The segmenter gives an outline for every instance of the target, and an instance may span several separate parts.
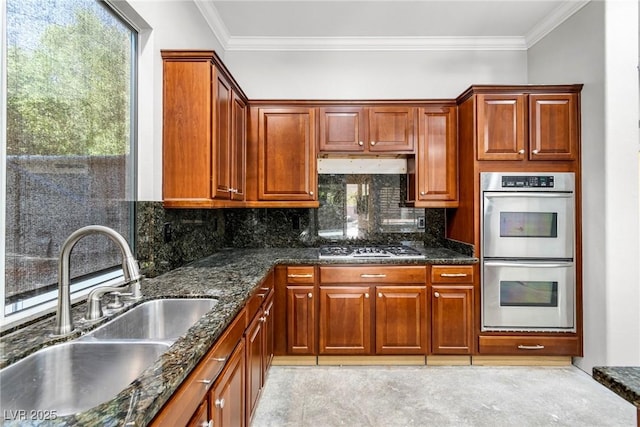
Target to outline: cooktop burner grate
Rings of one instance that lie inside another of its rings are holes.
[[[321,246],[319,250],[319,257],[322,259],[347,259],[370,258],[424,259],[424,255],[417,250],[406,245],[397,244],[395,245],[331,245]]]

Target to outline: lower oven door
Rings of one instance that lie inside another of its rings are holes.
[[[483,260],[482,299],[482,331],[556,331],[575,332],[575,268],[573,262],[537,261],[505,261]]]

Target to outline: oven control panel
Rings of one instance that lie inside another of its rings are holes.
[[[502,187],[505,188],[554,188],[554,176],[502,176]]]

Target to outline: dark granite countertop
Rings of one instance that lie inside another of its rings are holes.
[[[593,367],[593,378],[620,396],[633,404],[640,409],[640,367]]]
[[[213,297],[218,299],[218,304],[192,327],[185,336],[177,340],[153,365],[149,367],[131,384],[113,399],[87,411],[49,421],[36,420],[4,421],[5,425],[119,426],[117,425],[144,426],[150,422],[214,343],[244,305],[250,295],[275,264],[394,264],[413,265],[436,264],[473,264],[478,262],[477,258],[469,257],[444,248],[424,248],[425,260],[378,259],[374,260],[319,260],[317,249],[299,248],[271,248],[266,249],[229,249],[220,251],[210,256],[152,279],[144,279],[141,284],[144,300],[180,297]],[[85,302],[74,306],[72,312],[77,330],[69,336],[62,338],[50,337],[56,319],[51,316],[7,334],[0,339],[0,367],[5,367],[40,349],[60,342],[72,340],[105,323],[109,318],[89,325],[81,321],[85,308]]]

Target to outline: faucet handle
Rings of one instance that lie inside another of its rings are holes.
[[[111,293],[114,297],[114,301],[108,304],[107,305],[106,307],[110,309],[117,309],[121,308],[125,305],[124,304],[120,299],[121,296],[128,296],[132,295],[132,293],[112,292]]]

